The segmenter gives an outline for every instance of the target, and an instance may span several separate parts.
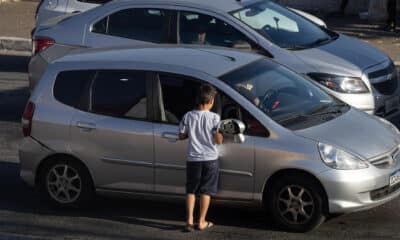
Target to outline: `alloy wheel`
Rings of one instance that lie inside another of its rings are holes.
[[[78,199],[81,193],[82,189],[82,182],[81,178],[76,169],[67,164],[59,164],[52,167],[49,171],[46,179],[46,183],[48,192],[53,199],[60,203],[65,204],[72,203]]]
[[[278,196],[278,208],[280,216],[289,224],[304,224],[311,220],[314,213],[315,208],[315,204],[313,198],[311,194],[308,190],[301,186],[295,185],[285,186],[279,193]]]

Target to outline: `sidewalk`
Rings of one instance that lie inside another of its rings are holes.
[[[4,49],[9,50],[30,51],[30,33],[34,25],[34,15],[38,2],[35,0],[16,2],[3,2],[0,0],[0,50]],[[382,31],[378,24],[372,24],[365,20],[360,20],[358,16],[334,17],[326,17],[322,16],[321,18],[326,21],[328,27],[336,31],[364,40],[377,47],[386,53],[398,64],[395,65],[400,65],[400,27],[398,33],[390,33]]]
[[[30,1],[22,1],[18,2],[8,1],[0,1],[0,50],[11,50],[26,51],[30,51],[31,46],[30,39],[30,33],[34,25],[34,18],[35,12],[38,2]]]

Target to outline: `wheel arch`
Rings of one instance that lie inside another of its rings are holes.
[[[269,191],[271,188],[272,184],[280,178],[282,177],[293,176],[301,176],[309,178],[311,180],[318,185],[322,193],[322,196],[324,205],[324,209],[323,209],[326,214],[329,214],[329,205],[328,196],[326,191],[324,187],[318,178],[313,174],[303,169],[290,168],[288,169],[282,169],[277,171],[273,174],[267,179],[265,181],[262,191],[262,201],[263,205],[266,204],[267,199],[270,194],[269,195]]]
[[[57,159],[60,159],[69,161],[73,161],[81,165],[87,172],[91,181],[93,187],[94,185],[94,183],[92,175],[89,169],[83,161],[76,157],[69,154],[63,153],[57,153],[48,156],[41,161],[37,168],[35,176],[35,185],[38,185],[39,183],[40,177],[44,168],[48,163]]]

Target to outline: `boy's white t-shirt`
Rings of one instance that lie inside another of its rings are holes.
[[[199,111],[201,110],[192,110],[184,115],[180,123],[180,127],[179,131],[183,134],[187,134],[189,139],[188,150],[188,154],[187,161],[210,161],[218,159],[218,153],[217,144],[215,143],[214,136],[215,131],[220,121],[220,117],[218,114],[211,112],[207,110]]]

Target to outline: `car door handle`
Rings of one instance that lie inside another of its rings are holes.
[[[82,122],[78,121],[76,124],[76,127],[80,128],[82,131],[86,131],[88,132],[93,130],[96,129],[96,124],[87,122]]]
[[[162,134],[162,138],[168,139],[169,142],[177,142],[179,139],[179,135],[177,133],[165,132],[163,133]]]

